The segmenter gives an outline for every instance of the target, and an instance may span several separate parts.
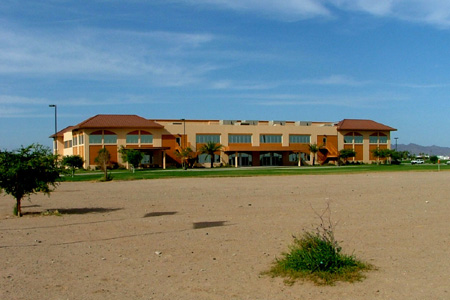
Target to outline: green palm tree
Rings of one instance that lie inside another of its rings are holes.
[[[175,155],[179,158],[180,158],[182,165],[183,169],[187,170],[187,163],[194,155],[194,154],[193,150],[189,147],[182,149],[179,151],[175,151]]]
[[[211,141],[203,145],[200,150],[200,153],[210,155],[211,161],[211,168],[213,168],[214,158],[214,156],[215,152],[220,151],[223,147],[223,145]]]
[[[309,148],[310,153],[314,154],[313,155],[313,161],[312,165],[314,166],[315,165],[316,153],[319,151],[320,147],[315,143],[313,144],[309,144],[308,148]]]

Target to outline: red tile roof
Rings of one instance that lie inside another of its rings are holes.
[[[384,131],[395,131],[398,129],[393,128],[377,122],[371,120],[349,119],[344,119],[338,123],[337,128],[339,130],[363,130]]]
[[[73,126],[69,126],[57,132],[56,135],[58,137],[63,137],[65,133],[74,129],[76,128]],[[55,137],[55,133],[48,137],[50,138],[54,138]]]
[[[74,127],[75,129],[98,128],[163,128],[165,127],[151,120],[146,119],[136,115],[97,115],[80,123]]]

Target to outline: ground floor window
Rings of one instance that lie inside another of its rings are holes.
[[[199,155],[198,156],[198,163],[210,163],[211,161],[211,156],[208,154],[201,154]],[[220,161],[220,155],[215,154],[214,156],[214,160],[213,162],[219,163]]]
[[[141,164],[145,165],[149,165],[153,164],[153,155],[151,154],[144,154],[143,158],[141,162]]]
[[[298,162],[299,156],[299,154],[303,162],[304,161],[309,161],[310,159],[310,155],[306,153],[295,153],[291,153],[289,156],[289,161],[292,162]]]
[[[252,166],[253,164],[252,159],[252,155],[249,153],[238,153],[238,166]],[[236,165],[236,159],[235,161],[236,155],[236,153],[232,153],[234,154],[229,155],[229,165],[234,166]]]
[[[260,154],[260,160],[261,166],[278,166],[282,165],[282,154],[277,152],[266,152],[268,153],[264,153]]]

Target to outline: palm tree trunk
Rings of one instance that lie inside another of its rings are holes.
[[[211,164],[211,168],[215,167],[214,166],[214,152],[213,152],[211,153],[210,154]]]

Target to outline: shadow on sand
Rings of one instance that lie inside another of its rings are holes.
[[[148,213],[143,216],[144,218],[153,217],[163,216],[170,215],[174,215],[178,213],[179,212],[174,211],[171,211],[167,212],[152,212]]]
[[[118,210],[122,210],[124,208],[108,208],[96,207],[92,207],[90,208],[71,208],[67,209],[63,208],[59,209],[58,208],[54,209],[49,209],[45,211],[33,212],[24,212],[21,214],[26,215],[42,215],[46,213],[47,212],[51,213],[68,214],[78,214],[83,215],[81,214],[98,213],[104,213],[113,212]]]
[[[193,229],[200,229],[205,228],[218,227],[225,226],[225,223],[229,221],[211,221],[209,222],[194,222],[193,225]]]

